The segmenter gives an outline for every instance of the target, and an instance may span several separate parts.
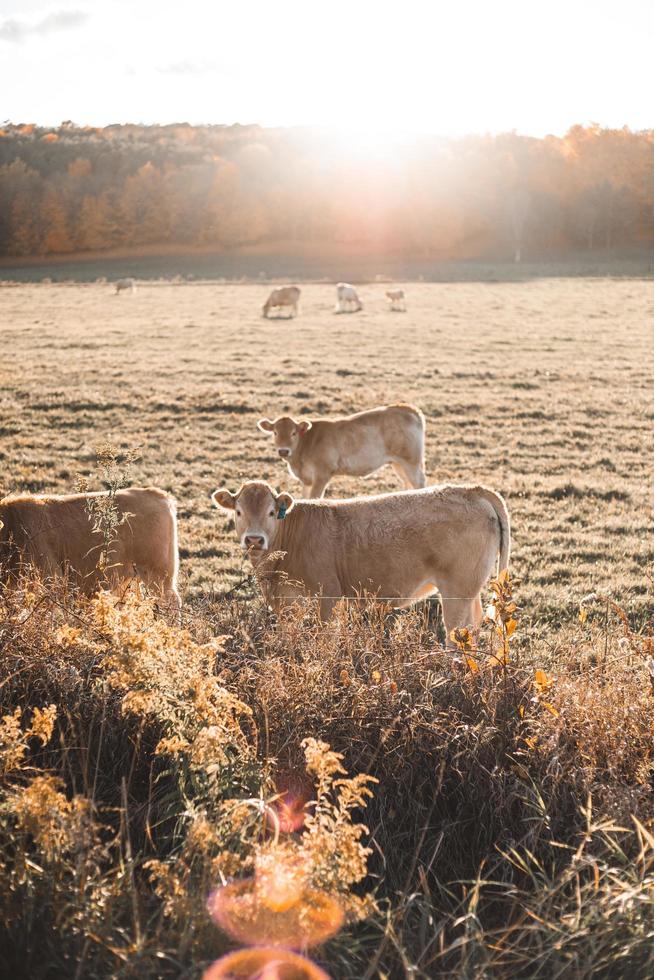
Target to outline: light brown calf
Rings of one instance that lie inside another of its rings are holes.
[[[265,599],[277,610],[303,596],[319,596],[321,617],[328,617],[338,599],[368,594],[395,607],[406,606],[438,590],[441,594],[447,636],[454,628],[479,624],[482,617],[481,590],[493,571],[499,555],[499,570],[507,569],[510,551],[510,522],[505,502],[499,494],[482,486],[451,485],[345,500],[296,501],[287,493],[278,493],[265,482],[250,481],[233,494],[227,489],[216,490],[211,498],[218,507],[235,512],[235,528],[242,547],[251,559]]]
[[[84,591],[90,593],[103,584],[103,572],[97,567],[103,545],[102,534],[93,531],[88,505],[93,498],[106,497],[106,492],[63,495],[24,495],[7,497],[0,501],[0,573],[10,580],[30,565],[47,578],[68,573]],[[181,604],[177,588],[178,557],[176,509],[174,499],[157,488],[127,488],[116,492],[115,503],[119,516],[128,515],[118,528],[108,550],[106,580],[111,588],[136,576],[160,595],[169,613],[178,612]]]
[[[259,430],[273,434],[277,454],[287,462],[289,472],[303,483],[303,497],[318,498],[322,496],[329,481],[337,475],[366,477],[389,463],[407,487],[425,487],[424,456],[425,422],[422,413],[416,408],[406,405],[393,405],[359,413],[344,418],[297,421],[288,415],[275,420],[261,419],[258,423]]]
[[[267,318],[273,309],[278,310],[289,311],[291,316],[297,315],[299,298],[301,291],[297,286],[291,286],[278,288],[273,290],[263,307],[263,316]]]
[[[391,290],[387,290],[385,294],[389,302],[391,311],[395,311],[406,312],[406,307],[405,294],[403,289],[395,289]]]

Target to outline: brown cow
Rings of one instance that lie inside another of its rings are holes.
[[[15,495],[0,500],[0,571],[11,580],[24,568],[31,566],[47,578],[66,572],[88,594],[106,583],[113,588],[135,576],[159,594],[170,613],[179,612],[181,604],[177,588],[178,558],[176,508],[173,497],[156,488],[127,488],[116,492],[115,503],[118,515],[126,518],[118,527],[108,549],[106,573],[99,566],[103,543],[102,535],[93,529],[89,505],[95,499],[108,496],[105,492],[62,495]]]
[[[267,318],[272,310],[290,310],[290,316],[297,316],[299,298],[301,292],[298,286],[287,286],[278,288],[273,290],[263,307],[263,316]]]
[[[295,421],[291,416],[282,416],[273,421],[266,418],[258,421],[258,429],[273,434],[278,455],[287,462],[289,472],[303,483],[303,497],[318,498],[322,496],[329,481],[336,475],[368,476],[389,462],[406,487],[420,488],[425,486],[424,457],[425,422],[423,414],[416,408],[406,405],[394,405],[361,412],[344,418]]]
[[[296,501],[287,493],[278,493],[264,481],[249,481],[235,493],[222,488],[211,495],[216,506],[235,513],[235,529],[242,547],[251,559],[264,597],[277,610],[300,597],[319,596],[321,617],[328,617],[338,599],[368,594],[395,607],[406,606],[438,590],[441,596],[447,636],[454,628],[479,624],[482,617],[481,590],[493,571],[498,555],[500,571],[508,567],[510,552],[510,523],[506,504],[500,495],[482,486],[444,485],[383,495],[341,500]]]

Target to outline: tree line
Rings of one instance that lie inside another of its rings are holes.
[[[163,245],[225,249],[283,243],[295,249],[342,244],[380,252],[439,258],[487,257],[520,259],[570,251],[646,247],[654,244],[654,132],[575,126],[563,137],[534,138],[511,134],[453,139],[421,138],[368,152],[311,129],[264,129],[258,126],[116,125],[103,128],[79,127],[67,121],[55,129],[6,123],[0,131],[0,256],[32,256]]]

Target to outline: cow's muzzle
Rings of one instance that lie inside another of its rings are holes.
[[[266,539],[264,535],[254,534],[245,535],[243,539],[243,546],[247,549],[251,549],[249,548],[260,550],[265,549],[266,545]]]

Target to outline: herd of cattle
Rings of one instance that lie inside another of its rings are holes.
[[[301,289],[296,286],[284,286],[272,290],[263,308],[263,316],[268,318],[273,311],[278,316],[282,314],[291,317],[297,315]],[[354,313],[363,310],[363,305],[354,286],[350,284],[341,282],[336,285],[336,313]],[[402,312],[406,311],[405,293],[403,289],[397,288],[386,291],[385,295],[392,311]]]
[[[224,487],[212,493],[213,504],[232,515],[240,545],[250,561],[265,600],[276,611],[305,597],[317,597],[323,620],[340,599],[371,598],[399,608],[439,591],[447,635],[457,627],[479,624],[482,618],[481,591],[499,561],[499,570],[509,567],[510,527],[507,506],[500,495],[480,485],[426,485],[424,462],[425,420],[419,409],[406,405],[391,405],[336,419],[296,420],[289,416],[259,420],[258,428],[272,437],[278,458],[286,462],[290,474],[302,482],[303,498],[298,500],[262,481],[247,481],[235,493]],[[175,499],[158,488],[127,488],[114,496],[119,519],[104,569],[98,559],[105,544],[93,525],[93,499],[103,492],[62,495],[11,495],[0,500],[0,576],[10,585],[30,566],[47,578],[63,574],[72,575],[83,590],[90,593],[106,582],[113,588],[137,576],[160,599],[165,613],[179,617],[177,521]],[[389,463],[407,489],[397,492],[339,500],[322,498],[333,476],[365,477]]]
[[[286,286],[273,289],[263,307],[263,316],[267,318],[274,312],[276,316],[283,315],[290,317],[297,315],[301,289],[296,286]],[[335,312],[340,313],[360,312],[363,306],[354,286],[346,283],[338,283],[336,287],[337,300]],[[392,311],[402,312],[406,311],[405,293],[402,288],[386,290],[385,295]],[[136,287],[135,280],[131,278],[122,278],[115,282],[115,294],[125,291],[135,292]]]

